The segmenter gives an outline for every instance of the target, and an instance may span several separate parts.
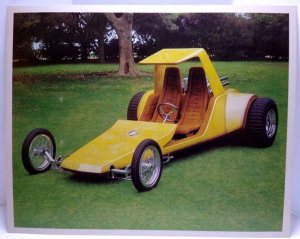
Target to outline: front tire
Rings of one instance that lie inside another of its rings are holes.
[[[132,161],[131,168],[132,181],[136,189],[140,192],[148,191],[156,187],[159,182],[161,176],[162,170],[162,154],[159,145],[153,140],[148,139],[141,142],[136,149],[134,153]]]
[[[25,168],[30,174],[36,174],[45,172],[49,170],[52,164],[46,157],[45,152],[46,150],[54,159],[56,151],[56,146],[54,138],[50,131],[46,129],[42,128],[37,128],[29,133],[25,139],[22,146],[22,161]]]
[[[250,143],[254,146],[259,147],[268,147],[272,145],[275,139],[277,133],[278,123],[278,112],[276,104],[272,99],[262,97],[256,99],[252,104],[249,110],[246,127],[246,131],[247,135],[246,136],[250,139]]]

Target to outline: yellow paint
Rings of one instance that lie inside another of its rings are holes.
[[[167,66],[174,65],[195,57],[199,57],[214,95],[210,99],[204,120],[199,131],[195,135],[178,140],[172,139],[176,130],[177,124],[168,124],[139,121],[118,120],[111,128],[75,152],[63,161],[61,167],[67,169],[75,171],[97,173],[104,173],[109,172],[111,167],[119,168],[123,168],[131,164],[132,158],[136,148],[144,139],[153,139],[158,143],[164,155],[182,149],[217,138],[226,134],[242,128],[245,121],[245,117],[250,101],[256,96],[249,94],[242,94],[235,90],[231,89],[225,90],[222,85],[216,72],[205,50],[201,48],[190,48],[186,49],[164,49],[140,62],[143,64],[154,64],[154,90],[147,91],[142,97],[137,110],[138,119],[140,118],[148,98],[153,94],[159,95],[162,90],[165,70]]]
[[[219,77],[216,71],[205,50],[203,49],[204,50],[199,53],[199,57],[203,67],[206,75],[214,96],[217,96],[223,94],[225,91],[219,79]]]
[[[167,64],[178,64],[183,62],[187,60],[198,56],[200,52],[205,51],[204,49],[200,48],[182,48],[180,49],[163,49],[157,52],[143,60],[138,63],[143,64],[155,64],[153,65],[160,64],[162,65]]]
[[[146,139],[152,139],[156,141],[161,148],[168,142],[169,142],[175,133],[176,125],[174,124],[167,124],[147,122],[135,121],[118,120],[111,128],[73,153],[62,162],[61,167],[68,170],[83,172],[100,173],[109,172],[112,165],[116,168],[123,168],[131,164],[132,157],[135,150],[139,143]]]
[[[137,118],[139,119],[142,114],[144,108],[147,101],[148,97],[154,93],[154,90],[150,90],[146,92],[145,93],[142,97],[138,106],[137,113]]]
[[[230,92],[232,93],[228,93],[227,97],[226,108],[226,118],[225,116],[226,128],[227,132],[231,132],[236,130],[242,128],[244,123],[244,116],[246,115],[249,102],[254,96],[253,94],[246,94],[234,92]]]
[[[181,49],[164,49],[154,54],[139,62],[141,64],[155,64],[155,74],[154,72],[155,80],[155,92],[160,92],[163,82],[164,77],[163,76],[166,65],[171,65],[178,64],[193,58],[198,57],[201,62],[210,85],[214,96],[217,96],[225,92],[225,90],[220,82],[219,77],[206,51],[202,48],[185,48]]]
[[[239,129],[243,128],[244,119],[247,107],[249,102],[254,95],[248,94],[237,93],[235,90],[229,89],[222,94],[216,97],[211,99],[212,110],[207,110],[205,117],[209,118],[206,123],[202,125],[198,133],[193,136],[185,138],[180,140],[174,141],[169,142],[162,150],[163,154],[167,154],[176,151],[189,147],[193,145],[206,142],[232,132]]]
[[[214,102],[210,102],[212,105],[212,112],[207,111],[208,116],[208,120],[206,124],[201,126],[199,133],[187,138],[181,139],[183,140],[172,141],[161,151],[166,154],[186,148],[196,144],[202,143],[220,136],[224,135],[226,132],[225,115],[226,93],[225,93],[215,98],[210,99]]]

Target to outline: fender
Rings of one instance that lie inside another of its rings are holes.
[[[226,129],[227,133],[229,133],[240,129],[244,129],[245,127],[246,122],[249,109],[252,103],[257,97],[256,95],[252,94],[239,93],[239,92],[232,90],[230,93],[229,91],[226,99],[225,114]]]

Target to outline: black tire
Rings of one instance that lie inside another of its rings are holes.
[[[138,92],[132,97],[129,103],[127,111],[127,119],[130,120],[138,120],[138,117],[137,112],[139,104],[141,99],[144,94],[144,92]]]
[[[276,104],[272,99],[262,97],[255,100],[250,107],[248,114],[246,126],[246,136],[249,140],[249,142],[252,146],[259,147],[268,147],[272,145],[275,139],[277,131],[278,125],[278,110]]]
[[[136,189],[140,192],[148,191],[156,187],[159,182],[161,176],[162,170],[162,155],[161,150],[159,146],[154,140],[146,139],[139,144],[136,149],[133,156],[131,167],[131,173],[132,181]],[[146,156],[146,161],[145,159]],[[144,171],[143,169],[144,166]]]
[[[49,170],[52,164],[52,163],[48,161],[44,153],[46,149],[54,159],[56,151],[56,146],[55,141],[53,136],[47,129],[41,128],[37,128],[30,132],[25,139],[22,146],[22,161],[25,168],[30,174],[36,174],[45,172]]]

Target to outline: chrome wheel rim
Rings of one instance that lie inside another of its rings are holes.
[[[272,109],[268,111],[266,118],[266,133],[267,137],[271,138],[275,135],[277,127],[277,120],[276,113],[274,109]]]
[[[161,168],[161,163],[160,154],[157,148],[153,146],[149,146],[142,152],[139,168],[139,173],[141,181],[142,184],[146,187],[152,187],[156,182],[159,177]]]
[[[53,152],[54,148],[52,141],[48,136],[44,134],[40,134],[35,137],[32,141],[29,148],[29,156],[31,165],[37,170],[42,170],[48,167],[50,163],[47,158],[45,154],[45,150],[53,156]]]

